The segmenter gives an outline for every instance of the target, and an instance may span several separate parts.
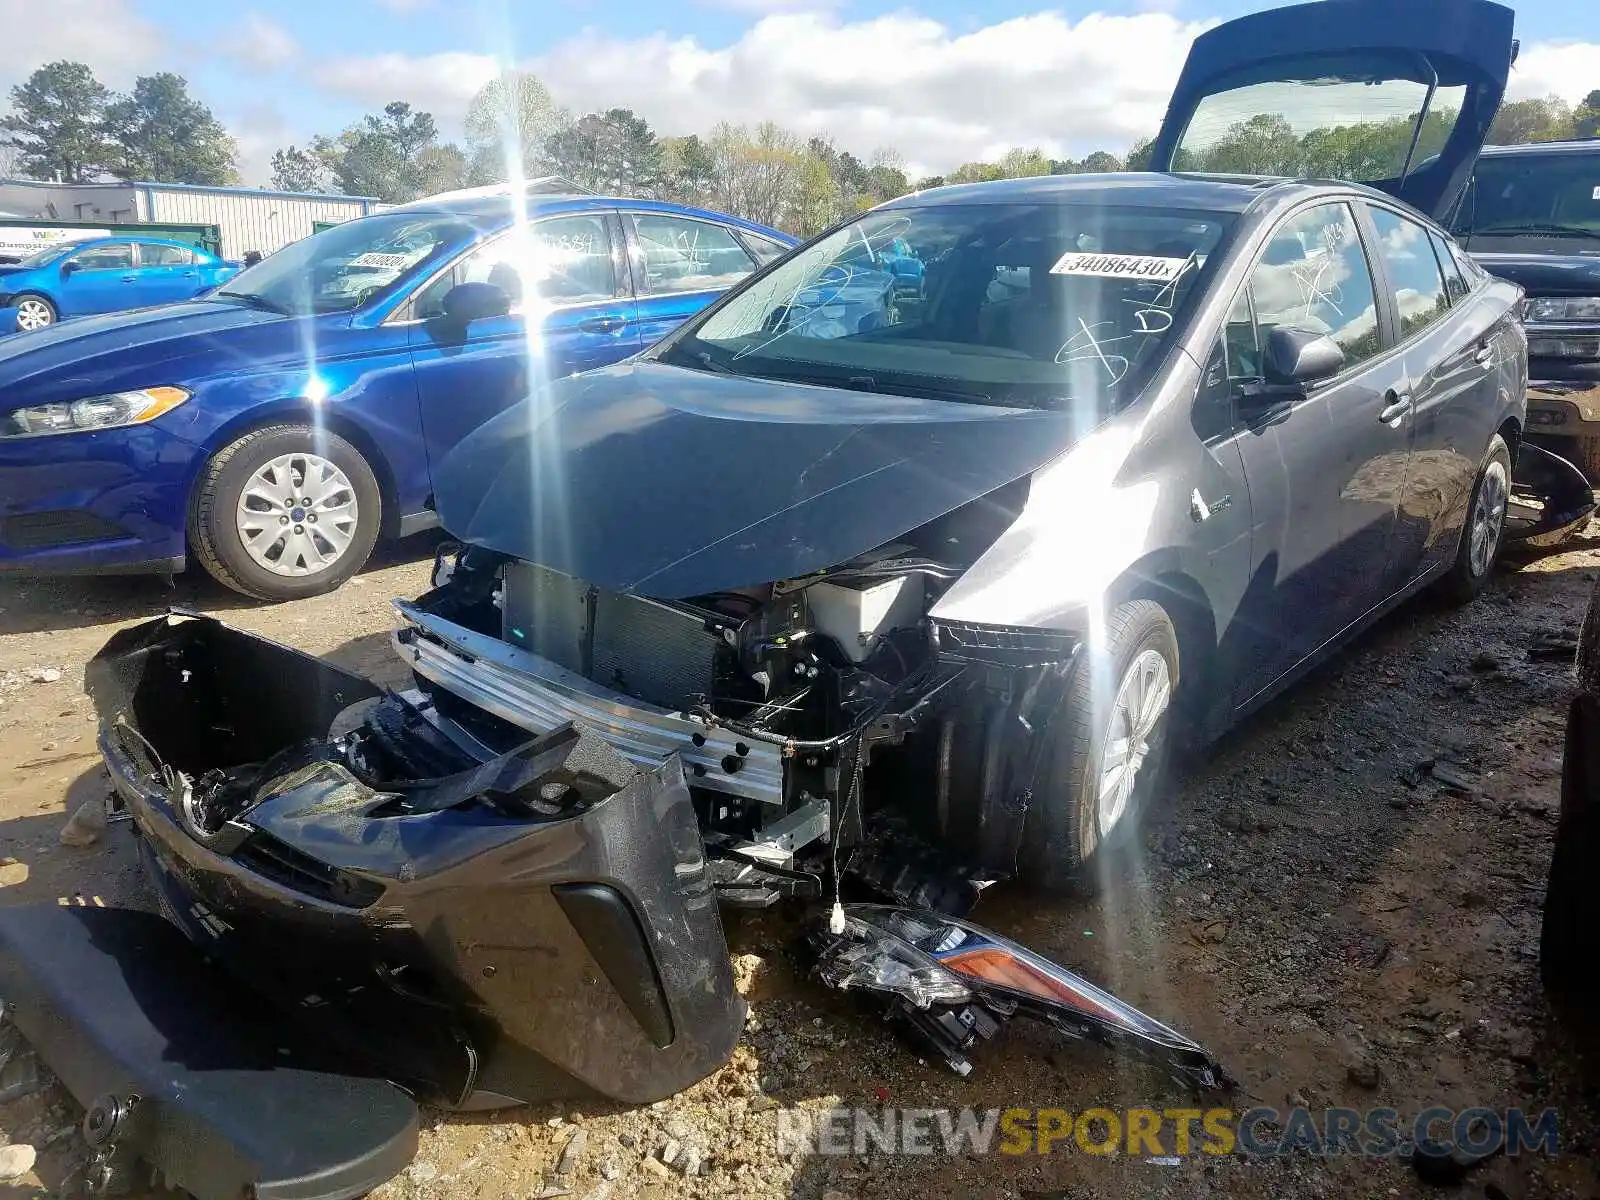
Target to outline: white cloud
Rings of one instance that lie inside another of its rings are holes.
[[[272,102],[259,102],[221,115],[238,148],[238,167],[241,181],[248,186],[267,186],[271,175],[271,157],[276,150],[305,140],[296,136],[292,127],[281,111]]]
[[[693,38],[660,35],[626,40],[591,31],[553,49],[531,65],[562,102],[578,110],[615,105],[633,107],[664,133],[704,132],[720,120],[744,122],[772,119],[807,134],[826,133],[858,153],[891,144],[916,168],[947,170],[966,160],[995,157],[1012,146],[1039,146],[1051,153],[1077,155],[1096,148],[1122,148],[1156,130],[1190,42],[1206,23],[1183,21],[1167,13],[1091,14],[1074,23],[1055,11],[1023,16],[960,34],[934,20],[904,12],[857,22],[813,12],[767,15],[726,48],[709,49]]]
[[[0,30],[4,30],[5,46],[0,58],[0,95],[46,63],[63,59],[87,63],[104,83],[113,88],[126,87],[141,70],[149,68],[171,48],[169,42],[135,12],[129,0],[58,0],[43,8],[33,0],[0,0]]]
[[[1552,94],[1558,95],[1570,103],[1579,103],[1592,91],[1600,87],[1600,44],[1577,42],[1541,42],[1525,46],[1519,54],[1508,89],[1510,99],[1540,98]]]
[[[326,60],[310,69],[313,81],[330,92],[354,99],[374,108],[394,100],[405,100],[415,108],[432,112],[446,129],[458,127],[469,102],[480,88],[499,73],[502,64],[491,55],[462,52],[445,52],[421,57],[392,53],[367,57]]]
[[[250,69],[261,71],[275,71],[296,62],[301,56],[301,49],[291,34],[281,26],[257,12],[247,12],[235,28],[224,40],[227,53],[242,65]]]
[[[1053,155],[1079,157],[1094,149],[1122,150],[1156,131],[1190,43],[1212,21],[1184,19],[1171,9],[1192,10],[1180,0],[1140,0],[1143,11],[1124,14],[1091,13],[1075,21],[1050,10],[973,28],[959,28],[907,11],[855,21],[831,10],[834,0],[698,0],[762,14],[730,45],[709,46],[696,37],[659,33],[627,39],[593,28],[520,65],[540,75],[560,103],[579,113],[616,106],[633,108],[663,134],[706,133],[720,120],[747,123],[770,119],[807,135],[821,132],[863,157],[880,146],[899,149],[912,173],[947,171],[965,161],[997,158],[1012,147],[1038,147]],[[322,61],[307,69],[312,83],[371,108],[401,98],[434,113],[447,136],[457,136],[470,98],[505,65],[495,54],[444,52],[423,56],[392,54]],[[1512,98],[1556,92],[1575,102],[1600,84],[1600,44],[1543,42],[1525,46],[1510,85]],[[414,7],[434,0],[374,0],[387,6]]]

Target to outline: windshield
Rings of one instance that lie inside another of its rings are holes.
[[[1181,140],[1175,163],[1177,170],[1373,182],[1400,178],[1442,149],[1455,125],[1467,89],[1459,86],[1433,89],[1365,57],[1354,60],[1330,55],[1273,65],[1270,79],[1257,79],[1205,96],[1197,106]]]
[[[380,298],[471,240],[475,231],[458,217],[442,214],[395,214],[369,217],[342,224],[292,244],[233,278],[215,296],[253,302],[275,311],[297,315],[350,311]]]
[[[30,269],[44,266],[68,252],[76,243],[70,242],[57,242],[42,248],[16,261],[15,266]]]
[[[1172,338],[1232,217],[1218,214],[1100,205],[975,204],[905,208],[869,213],[791,256],[768,274],[754,279],[662,347],[662,360],[693,368],[875,391],[986,403],[1049,406],[1130,386]]]
[[[1590,238],[1600,242],[1600,143],[1596,153],[1578,154],[1546,153],[1522,153],[1481,157],[1456,222],[1455,232],[1462,237],[1547,237]]]

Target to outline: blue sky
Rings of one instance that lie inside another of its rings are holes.
[[[262,182],[272,148],[340,128],[393,98],[433,110],[447,136],[457,136],[469,96],[503,64],[534,70],[575,112],[617,105],[633,107],[665,134],[707,130],[715,121],[777,120],[804,133],[825,132],[860,155],[892,147],[914,168],[940,170],[1020,144],[1076,155],[1098,147],[1120,149],[1154,128],[1188,42],[1207,23],[1271,5],[1260,0],[1003,0],[976,8],[956,0],[571,0],[247,0],[228,6],[169,0],[0,0],[0,28],[8,31],[0,87],[9,86],[43,61],[64,56],[89,62],[111,86],[124,86],[141,71],[177,69],[237,136],[247,182]],[[1534,0],[1516,7],[1524,49],[1514,94],[1579,96],[1600,85],[1600,31],[1591,0]]]

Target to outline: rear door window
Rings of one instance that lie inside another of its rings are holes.
[[[629,213],[644,259],[644,290],[653,294],[725,289],[752,272],[757,263],[726,227],[706,221],[652,213]]]
[[[164,243],[140,243],[140,261],[142,266],[182,266],[191,265],[194,261],[193,250]]]
[[[1405,339],[1426,328],[1445,315],[1450,305],[1446,286],[1427,227],[1387,209],[1374,207],[1371,213],[1377,237],[1376,249],[1384,264],[1400,323],[1400,336]]]
[[[1447,291],[1451,301],[1455,302],[1465,297],[1471,290],[1471,286],[1464,276],[1448,242],[1431,230],[1430,239],[1437,259],[1443,272]]]

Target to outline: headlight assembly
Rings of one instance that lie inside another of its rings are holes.
[[[149,422],[184,403],[191,395],[185,388],[164,386],[109,394],[77,400],[22,408],[0,415],[0,438],[22,438],[117,428]]]
[[[1600,321],[1600,297],[1539,297],[1525,301],[1524,315],[1526,320],[1534,322],[1559,322]]]

